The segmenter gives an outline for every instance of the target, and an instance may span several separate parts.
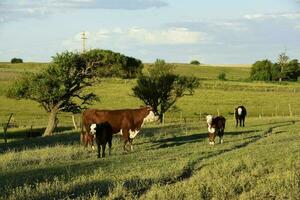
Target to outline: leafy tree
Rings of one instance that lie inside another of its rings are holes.
[[[197,60],[192,60],[190,63],[190,64],[195,65],[200,65],[200,62]]]
[[[103,77],[101,76],[110,77],[134,78],[139,74],[140,74],[143,68],[143,65],[141,61],[132,57],[130,57],[108,50],[93,49],[85,53],[85,57],[89,60],[97,60],[98,63],[105,63],[105,65],[101,67],[97,68],[97,72],[98,76]]]
[[[11,63],[23,63],[23,60],[20,58],[12,58],[11,61]]]
[[[300,75],[300,64],[297,59],[295,59],[291,60],[291,61],[287,63],[282,72],[283,76],[284,81],[285,80],[292,81],[297,81],[297,80]]]
[[[273,63],[271,61],[267,60],[261,60],[263,61],[258,61],[253,64],[251,70],[251,78],[252,80],[267,81],[271,81],[272,79],[272,71]]]
[[[68,52],[64,52],[53,57],[53,61],[47,68],[40,72],[35,74],[31,73],[26,74],[25,76],[15,82],[9,90],[8,97],[19,99],[23,98],[32,100],[38,102],[49,114],[48,124],[44,133],[44,136],[52,134],[58,122],[57,115],[60,112],[71,112],[75,113],[78,112],[93,101],[98,99],[94,93],[89,93],[82,91],[87,87],[91,86],[96,73],[93,72],[96,66],[91,60],[87,60],[82,54]]]
[[[88,93],[85,89],[94,83],[96,77],[111,76],[119,76],[131,78],[137,75],[141,70],[143,66],[140,60],[107,50],[94,49],[86,52],[82,54],[69,52],[64,52],[53,57],[53,62],[45,69],[38,73],[28,73],[12,85],[7,95],[12,98],[21,99],[21,98],[30,99],[39,103],[49,114],[49,120],[44,135],[51,135],[58,123],[57,114],[60,112],[79,112],[88,105],[90,105],[93,101],[98,99],[94,93]]]
[[[176,75],[173,71],[174,67],[172,65],[168,64],[163,60],[156,60],[155,64],[150,67],[147,75],[142,75],[138,77],[137,84],[133,89],[134,95],[142,100],[146,105],[150,105],[159,116],[162,123],[164,113],[180,98],[186,95],[191,95],[194,93],[194,89],[199,86],[199,79],[195,77],[191,77]]]

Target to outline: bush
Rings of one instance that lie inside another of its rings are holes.
[[[200,62],[197,60],[192,60],[190,63],[190,64],[195,65],[200,65]]]
[[[226,73],[225,72],[221,72],[218,76],[218,79],[223,81],[227,80],[226,77]]]
[[[23,63],[23,60],[20,58],[12,58],[11,61],[11,63]]]

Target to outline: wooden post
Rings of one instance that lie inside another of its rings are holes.
[[[8,120],[7,124],[3,127],[4,129],[4,140],[6,146],[7,144],[7,130],[11,119],[13,115],[13,113],[11,113]]]
[[[72,119],[73,125],[75,130],[79,129],[78,128],[76,123],[74,114],[72,115]]]
[[[292,118],[293,114],[292,111],[291,104],[289,104],[289,109],[290,115]]]

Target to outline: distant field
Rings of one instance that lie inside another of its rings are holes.
[[[245,105],[248,109],[249,116],[253,117],[278,116],[285,116],[290,115],[289,105],[294,115],[300,115],[300,104],[298,100],[300,97],[300,83],[290,83],[280,84],[244,81],[249,77],[249,68],[233,68],[185,65],[176,65],[175,71],[181,74],[198,76],[201,80],[201,84],[193,96],[186,96],[179,100],[175,109],[171,109],[166,115],[166,122],[182,120],[198,120],[206,114],[211,113],[217,114],[218,112],[227,117],[233,117],[232,114],[234,107],[241,104]],[[0,69],[4,70],[0,74],[0,103],[0,116],[1,124],[5,122],[10,113],[14,113],[14,120],[21,126],[25,125],[30,126],[45,126],[47,121],[47,115],[42,108],[39,107],[37,103],[27,100],[20,101],[8,99],[4,96],[7,89],[12,80],[28,69],[28,71],[38,71],[47,65],[38,63],[30,64],[25,64],[0,64]],[[113,78],[115,79],[104,79],[97,85],[90,89],[100,97],[100,102],[95,102],[92,107],[99,108],[113,109],[120,108],[131,108],[138,107],[143,103],[132,95],[131,89],[135,84],[136,80],[124,80]],[[60,124],[65,125],[71,125],[71,118],[70,114],[60,114]],[[227,74],[229,81],[221,81],[217,80],[217,75],[223,71]],[[150,66],[146,64],[146,69]],[[78,121],[80,116],[77,116]]]
[[[71,114],[65,113],[59,114],[59,128],[53,137],[26,138],[32,127],[34,132],[42,132],[47,122],[47,113],[35,102],[28,100],[19,101],[6,98],[5,94],[10,84],[25,72],[37,72],[48,64],[30,63],[13,65],[6,63],[0,63],[0,124],[5,123],[10,113],[14,113],[13,123],[19,128],[8,128],[8,143],[5,147],[1,126],[0,137],[0,199],[6,200],[43,199],[164,199],[168,200],[199,199],[300,199],[300,153],[299,149],[300,137],[300,83],[274,83],[252,82],[248,80],[250,68],[230,66],[231,67],[196,66],[184,64],[176,64],[175,73],[198,76],[202,83],[193,96],[185,96],[177,102],[175,107],[166,113],[164,125],[155,123],[146,125],[134,141],[134,153],[124,153],[122,149],[123,140],[117,136],[114,137],[112,155],[102,159],[96,159],[96,152],[85,149],[79,144],[79,130],[72,130]],[[103,80],[88,90],[95,92],[100,98],[100,102],[95,102],[91,107],[112,109],[121,108],[135,108],[143,103],[132,95],[131,88],[136,84],[136,80],[126,80],[111,78]],[[207,126],[204,118],[208,113],[224,115],[227,119],[224,140],[224,144],[208,145],[207,136]],[[242,104],[246,106],[248,113],[245,128],[235,128],[235,122],[233,118],[233,111],[236,106]],[[228,81],[220,81],[216,78],[220,72],[226,72]],[[75,115],[78,125],[80,121],[80,115]]]

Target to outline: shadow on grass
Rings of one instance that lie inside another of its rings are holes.
[[[168,125],[163,125],[163,126],[143,128],[141,131],[141,135],[142,133],[144,137],[152,137],[159,133],[161,133],[170,129],[172,129],[173,133],[175,131],[176,133],[176,129],[180,129],[180,130],[182,129],[182,125],[180,124],[172,124]]]
[[[70,132],[68,133],[57,133],[52,136],[42,137],[38,137],[22,139],[18,139],[10,141],[6,145],[3,143],[0,144],[0,153],[2,153],[8,150],[20,151],[26,149],[30,149],[43,147],[48,146],[54,146],[60,144],[68,145],[71,144],[79,144],[80,138],[80,134],[77,132]],[[19,135],[25,132],[20,132],[22,133],[16,133],[16,135]]]
[[[41,168],[29,169],[24,169],[21,171],[15,171],[3,173],[0,173],[0,178],[2,187],[0,189],[1,194],[8,193],[10,188],[13,188],[21,186],[25,184],[31,184],[45,181],[52,182],[55,178],[59,177],[67,182],[71,179],[77,176],[83,175],[87,176],[94,173],[94,170],[100,167],[103,168],[108,168],[111,163],[109,160],[103,159],[99,159],[95,161],[95,160],[84,162],[79,161],[75,163],[63,164],[59,166],[53,166]],[[94,186],[89,184],[85,187],[92,188],[97,187],[97,185]],[[76,192],[79,188],[76,191],[74,188],[74,192],[78,193],[80,192]],[[4,188],[7,185],[9,188]]]
[[[201,134],[196,134],[184,136],[180,136],[168,138],[162,139],[155,141],[153,141],[154,145],[152,145],[152,148],[166,148],[170,147],[179,146],[184,144],[191,143],[199,142],[204,139],[208,137],[208,134],[206,133],[199,133]]]

